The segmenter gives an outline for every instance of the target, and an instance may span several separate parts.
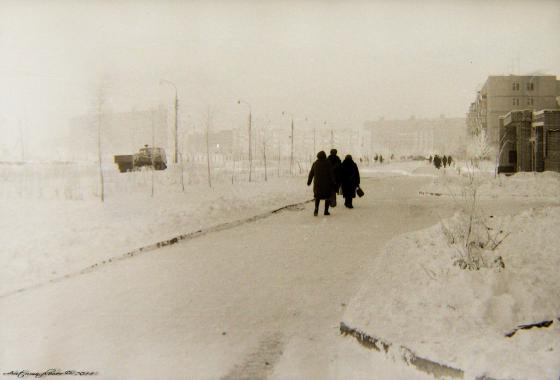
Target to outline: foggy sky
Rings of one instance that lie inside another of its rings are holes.
[[[470,1],[426,2],[399,1],[353,2],[320,1],[296,2],[266,1],[262,2],[50,1],[0,2],[0,128],[4,136],[18,133],[18,125],[25,124],[25,133],[38,139],[67,124],[70,117],[93,111],[99,88],[104,87],[105,109],[114,111],[147,108],[162,104],[171,108],[174,92],[171,86],[158,84],[161,78],[176,83],[179,92],[181,119],[197,123],[208,106],[212,107],[216,124],[237,126],[245,120],[247,108],[236,104],[240,98],[250,103],[257,118],[269,118],[278,123],[283,122],[281,111],[293,113],[297,119],[309,118],[311,125],[328,120],[332,125],[359,128],[366,119],[410,117],[464,116],[477,89],[489,74],[531,73],[560,74],[560,1],[495,2]]]

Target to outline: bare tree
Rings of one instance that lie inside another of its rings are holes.
[[[104,179],[102,165],[103,167],[102,158],[102,146],[101,142],[103,121],[103,109],[105,101],[105,86],[101,85],[98,89],[97,94],[96,104],[97,108],[97,144],[98,160],[99,168],[100,190],[100,198],[103,203],[104,201]]]
[[[479,165],[480,160],[488,159],[490,154],[490,148],[486,132],[483,128],[478,134],[474,135],[471,141],[470,146],[470,154],[472,157],[473,163],[477,168]]]
[[[179,157],[181,165],[180,164],[181,174],[181,185],[183,193],[185,191],[184,180],[184,160],[183,156],[184,146],[184,136],[183,136],[180,147]]]
[[[151,127],[152,137],[151,158],[151,196],[153,199],[154,195],[154,186],[155,166],[154,162],[155,154],[155,117],[154,112],[153,110],[150,114],[151,118]]]
[[[207,161],[208,181],[209,187],[212,187],[211,178],[211,170],[210,155],[209,136],[209,132],[211,120],[211,112],[209,107],[207,111],[206,128],[206,145]]]
[[[281,173],[280,169],[281,167],[281,144],[278,144],[278,169],[277,167],[278,175],[276,176],[280,177]]]
[[[267,165],[266,146],[266,133],[267,132],[263,131],[263,151],[264,169],[264,176],[266,182],[267,180]]]
[[[249,109],[248,124],[248,150],[249,170],[249,182],[251,182],[252,176],[252,111],[251,104],[246,101],[240,99],[239,101],[238,99],[238,104],[243,104],[247,105]]]
[[[21,157],[21,161],[24,162],[25,160],[25,140],[24,135],[25,135],[24,131],[25,127],[25,125],[20,119],[19,124],[19,133],[20,141]]]
[[[507,139],[506,140],[507,134],[508,133],[504,133],[501,139],[500,138],[499,148],[498,152],[496,156],[494,177],[496,178],[497,176],[500,160],[503,150],[506,146],[507,144],[511,142],[511,140]]]

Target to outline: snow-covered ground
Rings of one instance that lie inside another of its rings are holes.
[[[222,165],[212,171],[212,188],[208,184],[206,166],[187,163],[184,168],[172,166],[165,171],[145,171],[119,174],[114,165],[104,168],[105,202],[99,200],[99,175],[96,166],[88,163],[16,164],[0,164],[0,176],[2,183],[0,190],[0,240],[4,243],[0,255],[0,294],[43,282],[146,245],[220,224],[246,218],[290,204],[302,202],[313,198],[310,188],[306,186],[306,171],[297,176],[278,176],[277,167],[269,168],[267,182],[262,168],[255,169],[252,182],[248,182],[248,172]],[[409,173],[419,165],[417,161],[391,164],[377,165],[364,169],[364,174]]]
[[[560,176],[556,173],[520,173],[510,177],[494,177],[490,172],[478,171],[474,174],[475,186],[467,187],[470,176],[447,169],[438,173],[430,183],[421,189],[421,193],[450,195],[463,211],[429,228],[397,237],[386,246],[382,255],[370,258],[368,277],[348,308],[343,320],[347,324],[371,336],[410,350],[417,356],[463,370],[468,378],[486,375],[497,378],[528,379],[557,379],[560,373],[560,262],[560,211],[559,202]],[[530,209],[518,214],[496,217],[479,205],[475,211],[483,217],[476,221],[485,223],[484,228],[477,224],[472,232],[482,234],[480,241],[491,243],[480,249],[484,262],[480,270],[461,269],[456,263],[465,253],[465,237],[473,188],[477,191],[478,202],[495,200],[496,204],[503,204],[506,212],[507,199],[523,198],[549,202],[553,206]],[[553,321],[548,327],[524,329],[518,327],[543,322]],[[435,170],[423,167],[422,173]]]
[[[154,172],[154,197],[151,196],[151,172],[126,173],[108,176],[107,196],[103,204],[94,194],[98,191],[95,167],[58,164],[27,167],[23,165],[9,167],[9,183],[4,183],[4,193],[0,203],[0,240],[4,243],[0,252],[0,294],[50,279],[146,245],[219,224],[249,217],[289,204],[305,201],[312,198],[303,177],[274,177],[267,181],[231,183],[231,177],[216,179],[212,188],[204,179],[185,184],[184,193],[177,177],[171,172]],[[71,175],[77,175],[73,181]]]
[[[276,379],[328,378],[421,379],[430,377],[338,335],[340,320],[367,333],[413,350],[417,355],[466,370],[468,375],[478,376],[484,372],[502,378],[556,378],[560,369],[559,348],[560,282],[554,270],[560,266],[556,228],[560,220],[557,175],[546,173],[494,178],[490,169],[477,171],[479,204],[495,239],[505,238],[485,259],[490,263],[500,255],[505,268],[494,265],[474,272],[454,266],[460,245],[450,243],[450,231],[459,231],[464,218],[455,210],[465,209],[464,186],[469,177],[455,168],[437,171],[425,162],[394,162],[361,168],[366,197],[356,200],[356,209],[335,208],[332,217],[311,217],[311,204],[255,223],[161,250],[161,255],[146,255],[112,264],[89,274],[3,299],[1,338],[7,343],[1,355],[12,366],[51,366],[52,343],[63,337],[65,344],[56,344],[57,366],[93,366],[104,374],[128,373],[144,379],[150,368],[161,368],[168,377],[198,374],[200,378],[235,378],[252,373]],[[245,172],[233,177],[229,171],[215,172],[210,188],[202,171],[185,179],[183,192],[178,168],[163,172],[108,173],[105,203],[99,202],[95,168],[68,169],[21,166],[4,170],[0,223],[3,245],[0,256],[0,294],[47,280],[156,241],[219,224],[245,218],[312,198],[304,176],[271,177],[265,182],[261,170],[249,184]],[[550,327],[516,331],[512,337],[504,337],[519,326],[553,319]],[[428,193],[453,195],[435,197]]]
[[[435,194],[460,198],[466,183],[474,176],[473,180],[478,187],[479,197],[501,199],[515,197],[556,201],[560,201],[560,173],[554,172],[544,172],[540,173],[522,172],[510,176],[500,175],[495,177],[493,169],[486,164],[485,170],[480,170],[468,165],[460,165],[449,168],[437,170],[431,166],[420,168],[415,172],[433,175],[433,181],[419,190],[427,194]]]

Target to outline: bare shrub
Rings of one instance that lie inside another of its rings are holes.
[[[476,270],[483,268],[494,268],[501,269],[505,267],[503,260],[500,256],[496,255],[495,251],[498,247],[509,234],[498,228],[491,226],[490,219],[484,216],[480,207],[480,178],[477,177],[475,169],[476,164],[472,161],[461,177],[460,195],[450,191],[453,200],[459,205],[459,212],[447,223],[442,221],[442,231],[449,245],[458,252],[453,264],[463,269]]]

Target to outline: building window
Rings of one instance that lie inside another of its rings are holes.
[[[532,91],[534,90],[534,83],[530,82],[531,83],[527,83],[527,90]]]
[[[519,99],[517,98],[513,98],[513,103],[512,103],[515,107],[517,104],[517,107],[520,103],[519,104]]]
[[[531,98],[530,96],[527,100],[527,105],[532,105],[534,104],[532,96]]]
[[[512,90],[514,91],[518,91],[519,89],[519,83],[515,82],[512,85]]]

